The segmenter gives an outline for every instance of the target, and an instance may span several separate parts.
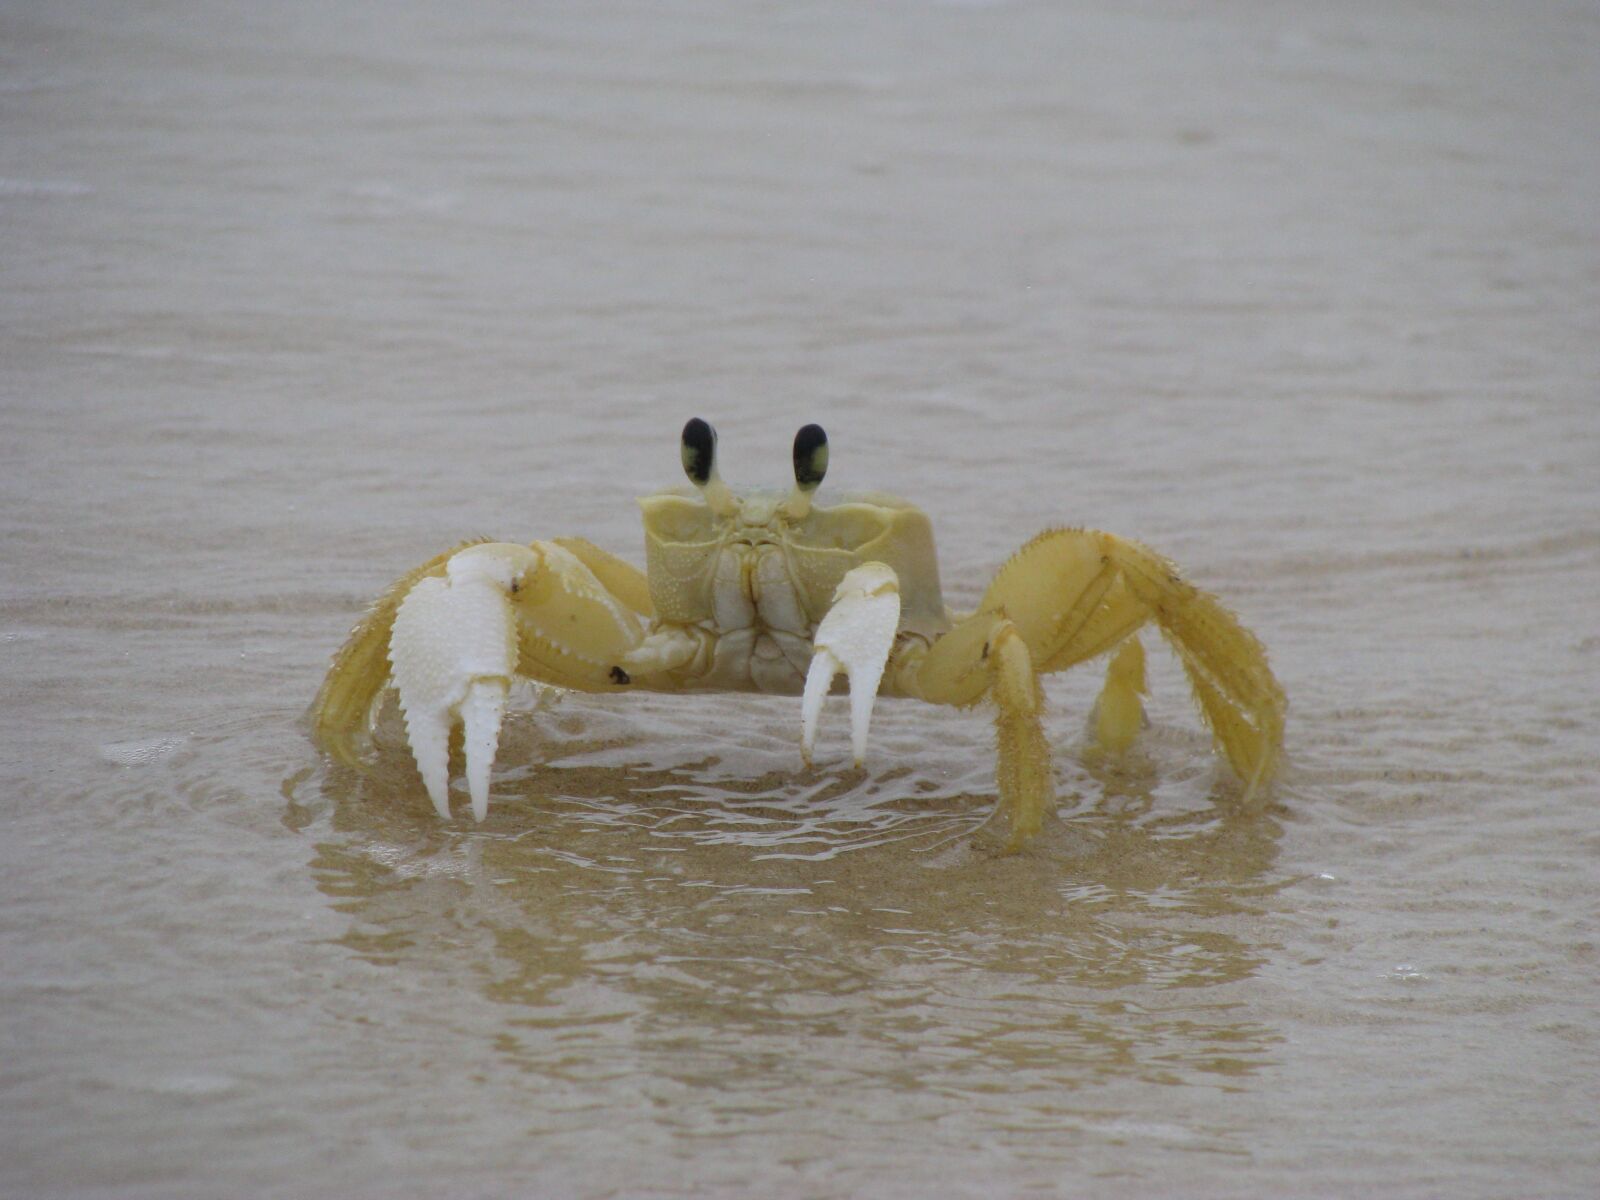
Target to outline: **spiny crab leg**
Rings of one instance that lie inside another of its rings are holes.
[[[456,719],[463,724],[467,779],[475,821],[484,821],[488,811],[490,778],[509,686],[518,658],[517,627],[510,596],[528,571],[539,567],[539,556],[527,547],[494,542],[465,549],[450,559],[444,576],[424,578],[411,590],[396,612],[389,647],[390,662],[411,749],[439,817],[449,819],[449,741]]]
[[[836,675],[843,672],[849,681],[854,763],[859,767],[864,760],[871,714],[885,666],[895,641],[900,616],[900,598],[896,573],[884,563],[870,562],[852,569],[840,580],[830,607],[813,637],[814,654],[806,677],[802,705],[802,757],[810,765],[823,701]]]

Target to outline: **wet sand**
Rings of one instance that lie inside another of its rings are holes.
[[[819,4],[778,9],[459,5],[424,16],[345,5],[122,7],[84,2],[0,13],[0,791],[0,1193],[31,1196],[1590,1196],[1600,1189],[1600,806],[1600,238],[1599,19],[1589,6],[1171,5]],[[1060,817],[1026,854],[998,858],[977,838],[995,787],[988,718],[885,703],[864,771],[849,769],[843,702],[830,709],[817,768],[801,767],[797,700],[572,697],[511,722],[487,823],[437,821],[389,721],[370,777],[330,766],[307,742],[300,716],[360,608],[403,571],[463,537],[584,536],[642,563],[634,496],[679,481],[676,433],[691,414],[714,421],[733,482],[783,485],[794,429],[818,420],[833,441],[827,494],[880,488],[916,498],[935,520],[948,599],[970,605],[1012,549],[1048,524],[1088,524],[1151,542],[1228,600],[1267,644],[1291,698],[1287,769],[1264,808],[1250,808],[1211,754],[1175,664],[1153,641],[1152,728],[1125,762],[1084,751],[1094,668],[1049,683]]]

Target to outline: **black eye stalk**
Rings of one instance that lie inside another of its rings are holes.
[[[792,521],[803,521],[811,511],[813,494],[822,482],[827,471],[829,452],[827,435],[819,424],[807,424],[796,433],[793,448],[793,460],[795,488],[781,506],[781,511]]]
[[[824,479],[828,464],[828,446],[827,435],[819,424],[807,424],[796,433],[793,449],[793,462],[796,485],[801,492],[808,494],[815,491]]]
[[[729,516],[739,511],[739,501],[718,475],[716,463],[717,436],[713,427],[703,419],[693,418],[686,423],[682,433],[681,456],[683,467],[689,479],[701,492],[712,511],[720,516]]]
[[[717,438],[714,428],[701,418],[693,418],[686,423],[682,433],[681,455],[683,467],[687,475],[697,488],[705,488],[715,473],[715,453]]]

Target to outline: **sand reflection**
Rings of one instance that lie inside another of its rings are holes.
[[[1252,914],[1286,879],[1272,872],[1280,826],[1271,814],[1238,812],[1209,770],[1062,763],[1063,817],[1028,854],[996,858],[978,833],[992,802],[987,793],[950,787],[945,769],[901,766],[880,772],[765,770],[767,748],[735,742],[687,745],[679,762],[644,738],[582,737],[583,718],[565,729],[514,731],[507,761],[548,761],[503,773],[488,823],[442,825],[433,817],[402,756],[388,751],[372,776],[322,768],[289,782],[286,821],[316,838],[312,868],[320,888],[352,922],[341,942],[363,959],[409,971],[446,972],[504,1010],[493,1051],[548,1085],[591,1090],[622,1079],[652,1095],[704,1088],[709,1111],[671,1101],[656,1116],[675,1127],[695,1112],[760,1113],[842,1085],[861,1097],[894,1093],[901,1120],[921,1112],[909,1094],[939,1111],[1004,1094],[1006,1120],[1047,1120],[1064,1091],[1121,1080],[1241,1086],[1271,1059],[1277,1035],[1248,1016],[1240,989],[1268,952],[1250,936]]]

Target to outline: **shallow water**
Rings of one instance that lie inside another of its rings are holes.
[[[0,859],[0,1193],[33,1196],[1593,1195],[1599,1187],[1600,495],[1600,155],[1600,20],[1591,7],[1242,5],[810,4],[780,8],[525,6],[482,1],[423,15],[356,6],[8,5],[0,14],[0,661],[5,811]],[[1097,762],[1081,748],[1092,677],[1050,684],[1061,819],[1024,855],[995,858],[975,834],[993,795],[991,734],[982,715],[883,705],[865,771],[847,769],[843,706],[830,707],[818,769],[800,767],[796,700],[570,696],[509,728],[489,822],[437,822],[396,740],[365,779],[320,760],[298,720],[360,607],[403,570],[463,537],[580,534],[639,560],[634,495],[677,480],[676,430],[694,413],[715,421],[734,481],[783,483],[793,429],[815,419],[832,435],[830,490],[881,488],[917,498],[935,518],[949,599],[970,604],[1009,550],[1049,523],[1087,523],[1151,541],[1231,602],[1266,642],[1291,697],[1288,769],[1264,810],[1247,809],[1209,753],[1174,666],[1157,655],[1151,730],[1128,762]]]

